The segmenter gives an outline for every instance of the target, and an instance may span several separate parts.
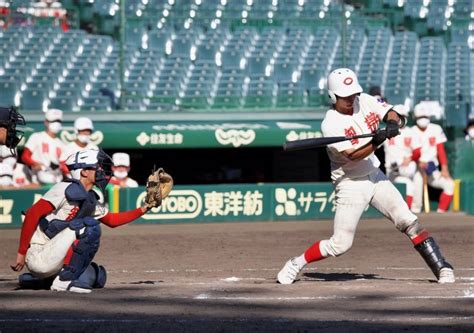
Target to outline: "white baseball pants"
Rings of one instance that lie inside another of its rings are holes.
[[[334,222],[334,231],[330,239],[321,241],[320,248],[322,256],[338,256],[344,253],[350,249],[352,245],[358,223],[362,214],[370,204],[390,220],[398,230],[403,231],[418,219],[409,209],[401,194],[380,169],[367,176],[354,179],[344,179],[335,185],[336,203],[336,212]]]
[[[63,266],[63,263],[69,249],[76,239],[76,235],[75,231],[68,228],[66,228],[50,240],[39,228],[36,232],[44,242],[33,243],[28,250],[25,259],[28,270],[33,274],[41,278],[49,277],[58,274]]]

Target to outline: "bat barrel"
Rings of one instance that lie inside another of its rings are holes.
[[[363,138],[374,137],[374,132],[369,134],[364,134],[351,137],[339,136],[341,137],[324,137],[307,139],[291,141],[287,141],[283,146],[284,151],[292,151],[324,147],[331,144],[343,141],[356,139]]]

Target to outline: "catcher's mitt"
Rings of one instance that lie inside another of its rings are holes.
[[[149,209],[160,206],[163,199],[167,197],[171,191],[173,186],[173,178],[169,174],[165,172],[163,168],[159,168],[158,170],[152,172],[150,176],[148,177],[146,185],[146,196],[144,202],[146,208]]]

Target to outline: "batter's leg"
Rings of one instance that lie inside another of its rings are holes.
[[[329,256],[338,256],[348,251],[352,246],[355,233],[360,218],[368,204],[373,190],[373,184],[368,180],[362,180],[356,181],[348,180],[336,186],[336,211],[334,221],[334,231],[332,236],[328,239],[316,242],[301,255],[289,260],[278,274],[277,279],[281,284],[290,284],[294,282],[298,274],[305,265],[309,263],[321,260]]]
[[[446,261],[441,252],[437,243],[421,225],[415,215],[411,212],[398,191],[382,174],[378,176],[376,188],[371,204],[394,223],[398,230],[406,234],[411,240],[415,248],[432,271],[440,283],[452,283],[455,279],[452,266]]]
[[[401,194],[393,184],[380,170],[374,179],[375,187],[374,194],[370,203],[376,209],[394,223],[398,230],[404,230],[415,221],[417,220],[417,217],[411,212]]]

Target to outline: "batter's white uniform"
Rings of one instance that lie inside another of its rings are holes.
[[[53,184],[62,181],[62,174],[59,168],[61,155],[64,149],[64,143],[58,138],[53,138],[44,131],[36,133],[32,134],[25,145],[32,153],[31,157],[34,161],[42,163],[45,167],[45,169],[40,171],[33,171],[34,180],[40,183],[46,183]],[[55,170],[51,169],[52,164],[58,166]]]
[[[454,194],[454,181],[450,178],[441,177],[441,172],[438,170],[439,164],[437,148],[437,144],[445,143],[447,139],[442,127],[436,124],[430,123],[423,132],[417,125],[412,128],[412,136],[415,143],[418,147],[421,147],[421,155],[419,161],[427,163],[432,162],[436,165],[437,169],[432,174],[428,176],[428,184],[435,188],[442,189],[445,194],[451,196]],[[413,211],[417,212],[421,211],[423,198],[423,174],[418,170],[414,177],[414,195],[412,207]]]
[[[406,185],[406,195],[413,197],[414,191],[413,178],[416,171],[416,164],[413,160],[407,165],[402,165],[407,158],[411,159],[412,153],[416,147],[416,143],[413,142],[412,134],[412,130],[410,127],[406,127],[400,130],[400,135],[399,135],[384,142],[385,162],[386,174],[392,182],[398,183],[402,183]]]
[[[59,273],[63,265],[64,259],[70,247],[76,239],[76,232],[68,227],[51,239],[46,236],[39,226],[38,226],[30,242],[30,246],[25,257],[26,265],[30,272],[39,277],[48,277]],[[75,217],[79,210],[78,206],[71,205],[67,200],[65,196],[65,190],[72,183],[66,182],[60,182],[52,187],[42,198],[52,204],[56,208],[53,212],[45,217],[49,221],[54,219],[65,220],[69,221]],[[94,214],[91,216],[96,219],[100,219],[108,213],[107,208],[98,202]]]
[[[353,161],[343,155],[343,151],[350,149],[356,149],[370,142],[370,138],[334,143],[326,147],[331,163],[331,177],[335,187],[336,201],[336,210],[334,222],[334,233],[329,240],[323,240],[320,244],[321,253],[323,257],[340,255],[349,250],[352,245],[356,228],[362,214],[369,204],[378,210],[392,221],[399,230],[404,230],[418,218],[410,212],[407,205],[399,192],[386,176],[379,170],[380,162],[374,153],[358,161]],[[354,115],[344,115],[332,109],[327,112],[321,126],[324,137],[341,136],[348,136],[371,133],[378,129],[380,121],[393,106],[382,102],[367,94],[362,93],[354,101]]]

